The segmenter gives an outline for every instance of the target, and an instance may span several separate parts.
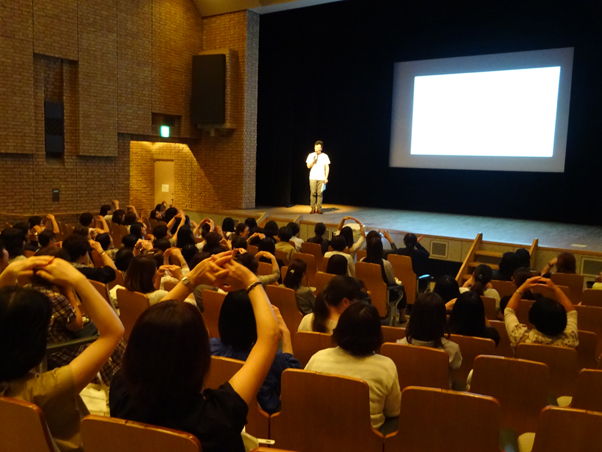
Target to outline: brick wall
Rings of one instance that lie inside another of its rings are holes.
[[[96,210],[113,198],[145,208],[153,207],[154,158],[174,159],[176,166],[176,203],[185,208],[210,209],[254,206],[259,18],[255,13],[242,12],[202,19],[191,0],[109,0],[102,2],[63,0],[16,0],[0,4],[0,165],[0,186],[4,187],[4,200],[0,214],[27,215],[51,211],[60,214]],[[191,56],[210,49],[232,49],[235,73],[230,106],[235,130],[223,136],[203,134],[190,125]],[[47,158],[44,147],[44,99],[64,102],[65,109],[65,155],[59,158]],[[181,116],[180,143],[153,143],[151,120],[153,113]],[[52,202],[52,189],[60,189],[60,202]]]

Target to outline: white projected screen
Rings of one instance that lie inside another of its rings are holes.
[[[513,53],[397,63],[395,69],[390,162],[391,167],[525,171],[564,172],[573,48]]]

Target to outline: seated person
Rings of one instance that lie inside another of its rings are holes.
[[[519,261],[519,268],[525,268],[530,269],[531,265],[530,263],[531,257],[529,251],[524,248],[520,248],[515,251],[515,253]]]
[[[222,222],[222,226],[221,227],[224,238],[228,239],[234,232],[235,230],[235,224],[234,220],[230,217],[226,217]]]
[[[491,327],[485,315],[485,310],[482,298],[473,291],[463,292],[456,300],[448,320],[449,329],[450,333],[454,334],[492,339],[499,346],[500,337],[498,332],[495,328]]]
[[[124,222],[125,210],[119,209],[115,209],[112,216],[110,221],[114,224],[119,225],[125,224],[122,222]]]
[[[279,280],[281,275],[280,268],[276,259],[272,254],[264,251],[259,251],[255,257],[249,253],[239,254],[236,260],[257,276],[258,264],[257,258],[268,258],[272,266],[272,273],[269,275],[258,275],[258,279],[264,287]]]
[[[90,240],[76,234],[72,234],[63,241],[62,248],[69,254],[70,260],[75,267],[89,279],[97,281],[105,284],[114,281],[116,276],[116,269],[115,264],[102,248],[100,243]],[[104,266],[96,268],[92,265],[88,252],[92,249],[96,250],[103,260]]]
[[[353,217],[347,216],[341,220],[338,226],[337,230],[336,235],[340,235],[345,241],[345,245],[348,249],[349,253],[355,262],[357,251],[363,247],[366,241],[366,235],[365,231],[364,226],[360,221]],[[354,236],[352,228],[344,225],[346,220],[352,220],[357,223],[360,229],[360,236],[357,241],[354,241]]]
[[[499,293],[492,287],[491,283],[492,275],[493,275],[491,267],[485,264],[481,264],[476,267],[470,279],[468,279],[460,289],[460,292],[472,291],[477,293],[478,295],[492,298],[496,300],[496,308],[499,309],[500,297]],[[451,308],[448,303],[448,309],[452,309]]]
[[[460,293],[459,285],[454,277],[449,275],[442,275],[437,281],[433,290],[433,292],[439,295],[446,304],[451,301],[459,297]]]
[[[123,274],[125,276],[130,264],[134,257],[133,250],[129,248],[123,247],[117,251],[115,258],[115,263],[116,269],[120,270]]]
[[[111,385],[109,401],[112,416],[139,422],[149,423],[191,433],[199,439],[204,452],[216,452],[220,451],[243,452],[245,448],[240,434],[245,424],[249,407],[256,407],[258,391],[263,384],[274,360],[281,334],[270,303],[255,275],[232,260],[232,253],[224,253],[202,261],[189,274],[190,284],[181,282],[166,296],[166,300],[151,307],[142,314],[133,328],[125,354],[121,372],[116,375]],[[256,324],[257,339],[243,367],[229,381],[218,388],[201,391],[204,379],[209,369],[211,357],[208,334],[199,310],[179,301],[190,293],[191,288],[201,284],[216,284],[234,290],[246,289],[252,306]]]
[[[518,256],[513,252],[505,252],[500,261],[498,270],[493,270],[492,280],[510,281],[515,270],[520,269],[520,261]]]
[[[505,309],[504,314],[505,324],[512,347],[516,347],[519,343],[551,345],[572,348],[576,348],[579,344],[578,337],[577,312],[573,304],[560,288],[550,279],[539,277],[535,277],[527,279],[512,296]],[[545,297],[535,300],[529,311],[529,321],[535,328],[530,331],[527,326],[519,323],[515,313],[519,305],[523,293],[537,285],[542,285],[554,293],[558,301]]]
[[[107,233],[103,233],[96,236],[95,241],[101,244],[102,248],[114,262],[118,249],[116,249],[113,243],[112,236]]]
[[[52,231],[48,230],[43,230],[38,236],[38,242],[41,248],[45,248],[49,246],[56,246],[57,242],[56,238],[56,234]]]
[[[111,232],[103,216],[99,215],[95,217],[91,213],[87,212],[81,214],[79,218],[79,224],[92,230],[94,236],[98,234],[107,233]]]
[[[291,240],[294,244],[295,248],[297,252],[301,252],[301,245],[304,241],[299,237],[300,233],[300,228],[298,223],[294,222],[288,222],[287,226],[291,231],[292,235]]]
[[[531,270],[528,268],[518,268],[514,273],[512,277],[512,281],[517,290],[531,277]],[[534,293],[530,290],[526,290],[521,294],[521,299],[526,300],[533,300],[544,297],[541,293]],[[504,310],[510,300],[511,296],[506,295],[500,299],[500,311],[503,316]]]
[[[288,242],[292,236],[291,230],[287,227],[283,227],[278,230],[278,235],[279,241],[275,245],[275,250],[278,250],[284,252],[286,256],[286,262],[290,263],[293,259],[293,255],[296,251],[295,247]]]
[[[4,248],[8,254],[8,262],[9,264],[13,262],[25,259],[26,234],[21,229],[13,227],[4,229],[0,234],[0,238],[4,244]]]
[[[276,222],[272,220],[270,220],[269,222],[268,220],[263,230],[263,232],[266,238],[268,238],[272,239],[275,243],[276,239],[275,238],[278,234],[278,226]]]
[[[257,339],[256,323],[251,303],[245,291],[236,291],[228,294],[224,300],[219,316],[218,327],[220,338],[210,338],[211,355],[220,356],[246,361]],[[301,369],[301,364],[293,355],[291,335],[277,308],[273,307],[278,320],[278,324],[282,337],[282,353],[278,352],[275,357],[267,376],[257,395],[257,400],[263,410],[270,414],[278,411],[280,404],[280,398],[281,376],[283,371],[289,368]]]
[[[312,313],[314,309],[315,301],[315,296],[307,280],[306,272],[307,268],[307,265],[305,261],[300,259],[293,259],[288,267],[288,270],[284,279],[282,286],[294,290],[296,295],[297,306],[300,312],[304,315]],[[306,284],[303,284],[304,280]]]
[[[561,253],[555,258],[550,261],[544,268],[541,273],[541,275],[548,278],[552,274],[551,270],[556,267],[556,273],[561,273],[576,274],[576,261],[575,256],[571,253],[566,251]]]
[[[247,240],[244,237],[236,235],[232,235],[231,246],[232,249],[242,249],[247,250],[248,246]]]
[[[147,295],[150,305],[157,303],[167,294],[167,291],[159,289],[161,280],[161,276],[157,272],[157,264],[155,259],[151,256],[141,254],[134,257],[130,263],[124,278],[125,287],[116,284],[109,292],[110,298],[114,306],[118,306],[117,294],[117,290],[124,288],[133,292],[138,292]],[[175,269],[180,267],[173,266]]]
[[[413,306],[412,311],[406,331],[406,337],[396,342],[403,345],[414,345],[441,349],[448,353],[449,359],[449,365],[450,369],[457,369],[461,367],[462,361],[462,356],[458,344],[449,340],[445,335],[449,336],[448,326],[446,316],[445,304],[439,295],[432,293],[425,293],[418,296]]]
[[[404,237],[405,248],[401,248],[396,251],[396,254],[410,257],[412,261],[412,267],[415,274],[419,277],[428,274],[428,261],[430,254],[420,243],[423,237],[423,236],[418,237],[412,233],[407,233]],[[424,289],[429,282],[425,279],[421,284],[426,286],[420,288]]]
[[[322,237],[326,232],[326,226],[322,222],[315,224],[314,230],[315,236],[307,240],[307,242],[312,243],[316,243],[320,245],[322,250],[323,255],[328,251],[329,245],[329,241]]]
[[[313,313],[304,316],[298,327],[298,331],[312,331],[332,334],[340,316],[348,306],[362,298],[360,287],[357,281],[353,278],[346,276],[335,276],[329,282],[322,292],[317,295]]]
[[[341,375],[361,379],[368,384],[370,391],[370,414],[372,427],[378,429],[382,428],[386,418],[399,416],[400,411],[401,395],[396,364],[389,358],[378,354],[377,351],[383,343],[383,337],[378,310],[373,306],[363,302],[356,302],[343,312],[333,333],[333,341],[338,347],[321,350],[313,355],[305,369],[307,370]]]
[[[348,261],[345,256],[334,254],[329,258],[326,270],[326,273],[337,275],[348,275]]]
[[[330,258],[335,255],[339,255],[344,257],[347,261],[347,275],[355,278],[355,267],[353,258],[350,254],[342,252],[347,246],[344,238],[340,234],[331,240],[330,245],[333,249],[333,251],[329,251],[323,255],[326,258]]]

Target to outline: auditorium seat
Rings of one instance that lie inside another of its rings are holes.
[[[473,368],[475,358],[480,355],[495,355],[496,350],[495,343],[492,339],[488,339],[461,335],[451,334],[449,340],[458,344],[462,357],[462,363],[459,369],[452,370],[451,374],[454,387],[460,388],[464,388],[466,383],[467,378],[470,372]]]
[[[549,390],[550,394],[557,398],[563,396],[572,396],[573,394],[578,371],[577,367],[578,355],[576,350],[570,348],[538,344],[527,344],[521,343],[517,345],[516,354],[517,358],[540,362],[546,364],[550,370]]]
[[[578,354],[578,369],[594,369],[598,366],[598,362],[596,352],[598,337],[594,332],[579,330],[578,333],[579,344],[576,349]]]
[[[599,357],[602,353],[602,307],[586,306],[574,306],[578,313],[578,330],[590,331],[596,333],[598,337],[598,343],[596,353]]]
[[[381,452],[383,448],[383,435],[371,427],[370,414],[370,398],[368,384],[358,379],[303,370],[287,369],[282,373],[281,411],[272,415],[270,422],[270,435],[278,447],[303,452],[361,451],[366,452]]]
[[[565,273],[560,273],[556,272],[551,275],[551,278],[554,283],[559,286],[566,286],[571,290],[567,295],[571,300],[574,304],[578,304],[581,300],[583,292],[584,282],[584,278],[582,275]]]
[[[4,452],[56,452],[55,445],[49,433],[44,416],[40,408],[34,404],[20,400],[0,396],[0,425],[2,425],[2,432],[0,435],[0,450]]]
[[[301,245],[301,253],[305,254],[309,254],[313,255],[315,259],[315,263],[317,271],[326,271],[324,263],[323,258],[322,248],[320,244],[304,241]]]
[[[275,252],[275,256],[277,260],[281,260],[284,264],[285,265],[289,265],[287,255],[284,251],[276,249]]]
[[[258,247],[254,245],[248,245],[247,248],[247,252],[255,256],[258,252]]]
[[[576,383],[574,395],[571,404],[571,408],[575,408],[588,410],[602,412],[602,370],[587,369],[583,369],[579,372]]]
[[[496,306],[496,300],[493,298],[484,296],[480,296],[483,303],[485,311],[485,315],[488,320],[497,320],[498,310]]]
[[[512,296],[512,294],[516,291],[516,287],[512,281],[491,280],[491,283],[493,288],[499,293],[500,297],[508,296]]]
[[[328,283],[335,275],[320,271],[316,273],[315,284],[315,293],[316,295],[320,293]]]
[[[303,316],[299,310],[297,304],[295,290],[287,288],[269,285],[265,287],[266,293],[271,303],[278,308],[288,328],[291,332],[292,335],[297,331]]]
[[[501,428],[514,430],[518,436],[522,433],[536,431],[541,410],[547,405],[547,400],[549,377],[549,369],[545,364],[533,361],[493,356],[480,356],[475,359],[471,384],[469,392],[494,397],[499,403],[501,407]]]
[[[381,269],[381,265],[362,262],[357,262],[355,265],[357,279],[363,281],[366,288],[370,293],[372,304],[376,307],[381,318],[385,317],[387,314],[388,292],[387,285],[383,280]]]
[[[166,451],[189,452],[201,452],[201,445],[198,439],[192,434],[162,427],[115,418],[92,415],[88,415],[81,421],[81,433],[86,452],[162,452]]]
[[[110,290],[117,285],[124,287],[125,285],[123,273],[119,270],[114,271],[116,275],[115,280],[114,280],[108,283],[107,284],[108,289]]]
[[[271,275],[272,273],[272,265],[271,263],[263,262],[258,262],[258,266],[257,275]]]
[[[326,333],[303,331],[294,333],[294,355],[302,365],[304,367],[305,367],[313,355],[317,352],[324,349],[335,347],[335,345],[332,340],[332,335]]]
[[[389,254],[387,258],[391,264],[396,278],[401,281],[404,287],[407,303],[410,305],[414,304],[418,288],[418,279],[413,270],[411,257],[394,254]]]
[[[88,280],[92,285],[109,304],[113,307],[114,307],[111,301],[109,296],[109,292],[106,284],[93,280]]]
[[[582,298],[582,304],[586,306],[591,306],[602,307],[602,290],[592,289],[587,289],[583,291]]]
[[[148,296],[138,292],[133,292],[123,288],[119,288],[116,292],[119,308],[119,316],[124,327],[124,338],[128,340],[135,323],[141,314],[150,307]]]
[[[449,359],[448,355],[445,351],[428,347],[405,345],[390,343],[384,343],[379,353],[392,359],[397,367],[400,389],[402,390],[409,386],[416,386],[449,389]]]
[[[204,323],[209,333],[210,338],[214,337],[219,338],[218,322],[222,305],[226,296],[226,294],[211,290],[205,289],[202,293],[202,297],[204,310],[202,315]]]
[[[491,327],[495,328],[497,330],[500,337],[500,341],[495,350],[495,355],[507,357],[511,358],[514,357],[514,350],[511,345],[504,321],[490,320],[489,322]]]
[[[384,342],[390,342],[394,343],[398,340],[404,338],[406,334],[406,328],[395,327],[387,326],[381,326],[383,334]]]
[[[424,452],[428,451],[453,452],[500,452],[498,444],[500,419],[500,407],[497,401],[490,397],[439,389],[415,387],[408,387],[402,393],[399,423],[402,428],[397,432],[387,435],[385,439],[384,452]]]

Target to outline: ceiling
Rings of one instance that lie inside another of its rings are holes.
[[[292,9],[308,7],[342,0],[194,0],[197,7],[203,17],[211,16],[246,10],[251,10],[260,14],[264,14]]]

